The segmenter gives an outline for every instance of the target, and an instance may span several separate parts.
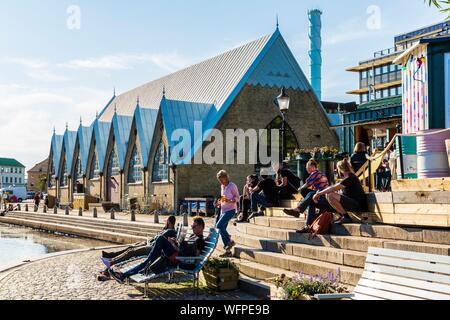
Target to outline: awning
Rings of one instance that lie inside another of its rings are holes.
[[[365,121],[353,122],[348,124],[344,124],[330,127],[332,129],[339,129],[353,127],[365,125],[369,125],[380,124],[391,122],[395,120],[401,120],[402,118],[402,116],[392,116],[394,117],[384,118],[379,120],[369,121]]]

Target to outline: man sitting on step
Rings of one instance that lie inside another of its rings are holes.
[[[278,198],[277,187],[275,181],[269,177],[270,173],[269,169],[263,168],[260,173],[262,179],[255,188],[250,188],[249,190],[251,194],[251,210],[252,212],[248,219],[250,220],[258,216],[264,216],[264,212],[267,207],[272,207],[277,206],[279,201]],[[262,211],[258,212],[258,205],[261,206],[261,210]]]
[[[147,259],[132,269],[125,272],[117,272],[113,270],[109,270],[111,276],[116,280],[121,283],[126,279],[143,271],[152,265],[156,261],[161,258],[163,259],[167,259],[169,265],[174,266],[178,265],[177,257],[191,257],[200,255],[206,246],[206,242],[203,235],[205,226],[204,220],[200,217],[195,217],[193,221],[192,228],[193,233],[189,238],[184,240],[180,243],[173,237],[169,238],[163,235],[157,237]]]
[[[300,217],[300,214],[304,213],[307,208],[309,208],[306,221],[306,224],[304,228],[298,231],[298,233],[307,233],[314,222],[318,215],[316,211],[318,209],[322,212],[334,212],[334,208],[329,204],[325,197],[321,197],[317,203],[313,201],[315,194],[329,187],[329,183],[327,177],[323,173],[319,171],[318,164],[315,160],[310,160],[306,166],[307,171],[310,175],[306,181],[305,185],[300,188],[300,192],[304,198],[298,205],[298,207],[292,210],[288,209],[283,210],[285,214],[298,218]]]
[[[155,242],[157,236],[153,238],[143,242],[138,243],[123,250],[115,252],[108,252],[102,251],[102,255],[101,259],[107,269],[99,274],[98,278],[99,281],[105,281],[110,279],[109,269],[115,265],[119,264],[137,257],[148,256]],[[176,222],[176,216],[171,216],[166,220],[166,224],[163,230],[159,235],[162,235],[168,238],[176,238],[177,236],[175,228]]]

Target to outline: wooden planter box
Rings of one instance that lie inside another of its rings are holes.
[[[218,291],[225,291],[234,290],[238,288],[239,276],[239,271],[232,269],[220,269],[214,272],[210,272],[206,270],[202,270],[202,281],[206,284],[207,288]]]

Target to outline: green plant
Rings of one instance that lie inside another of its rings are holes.
[[[428,6],[433,6],[440,10],[443,13],[448,13],[448,17],[450,18],[450,0],[424,0],[425,3],[428,3]]]
[[[205,271],[212,273],[218,272],[221,269],[229,269],[238,271],[239,270],[236,264],[231,261],[232,260],[226,259],[210,258],[204,267]]]
[[[292,278],[287,278],[284,274],[274,279],[273,282],[277,287],[282,289],[283,293],[282,298],[286,300],[303,300],[312,297],[317,294],[325,294],[344,293],[348,290],[346,287],[340,284],[340,270],[337,276],[331,272],[325,277],[317,275],[315,277],[306,275],[302,273]]]

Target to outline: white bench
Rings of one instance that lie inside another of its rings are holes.
[[[354,290],[353,294],[316,295],[315,298],[321,300],[348,298],[355,300],[450,300],[450,256],[435,255],[406,251],[393,250],[380,248],[369,248],[364,271],[362,277]]]

